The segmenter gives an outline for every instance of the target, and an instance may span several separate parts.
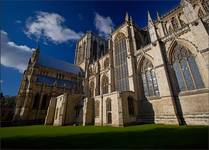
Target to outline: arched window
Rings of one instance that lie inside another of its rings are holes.
[[[149,60],[145,59],[144,58],[143,64],[141,69],[141,73],[143,84],[144,93],[146,97],[153,96],[159,96],[160,94],[159,92],[157,80],[154,69],[152,64]]]
[[[44,95],[42,99],[41,109],[46,109],[47,105],[47,97],[48,99],[47,94],[44,94]]]
[[[109,65],[109,58],[107,57],[104,62],[104,69],[106,69]]]
[[[108,78],[105,74],[102,78],[102,93],[104,94],[108,93],[108,84],[109,86],[108,82]]]
[[[128,91],[129,89],[128,74],[127,57],[126,39],[124,34],[120,33],[119,33],[115,39],[114,44],[115,42],[115,68],[116,86],[116,90],[121,91]]]
[[[106,101],[106,106],[107,120],[107,124],[111,124],[112,122],[112,114],[111,110],[112,112],[111,100],[109,97]]]
[[[99,113],[100,109],[100,102],[97,100],[95,103],[95,116],[98,117],[99,117],[100,111]]]
[[[40,101],[40,94],[38,92],[35,96],[33,105],[33,109],[38,109]]]
[[[95,82],[91,81],[89,87],[89,96],[92,97],[94,96],[94,83]]]
[[[173,17],[171,20],[172,25],[175,32],[179,27],[178,22],[176,17]]]
[[[109,97],[106,101],[106,110],[107,112],[111,112],[112,111],[111,100]]]
[[[173,33],[173,30],[171,26],[170,25],[168,30],[169,34]]]
[[[198,10],[198,17],[201,18],[205,15],[204,14],[201,8]]]
[[[174,48],[174,49],[172,57],[172,62],[175,73],[178,81],[179,89],[181,91],[197,89],[205,87],[204,86],[198,67],[195,60],[195,56],[193,56],[189,50],[181,45],[177,44],[176,44]]]
[[[97,58],[97,43],[96,39],[93,43],[93,59],[96,60]]]
[[[134,115],[135,115],[134,105],[134,101],[133,97],[129,96],[128,97],[128,109],[129,115],[133,116]]]

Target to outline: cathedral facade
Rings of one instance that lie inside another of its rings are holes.
[[[88,125],[86,124],[121,126],[140,123],[183,124],[198,124],[208,125],[209,121],[209,79],[208,75],[209,67],[209,2],[206,0],[182,0],[180,5],[163,16],[157,15],[157,19],[153,21],[148,11],[148,26],[142,29],[136,24],[127,13],[124,20],[115,30],[111,32],[108,39],[102,38],[91,32],[87,32],[76,44],[75,65],[43,57],[37,49],[31,58],[27,69],[24,74],[17,100],[17,105],[14,120],[29,120],[33,121],[38,120],[50,124],[56,125],[75,124]]]

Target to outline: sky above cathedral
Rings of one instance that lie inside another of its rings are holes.
[[[74,64],[74,57],[76,41],[87,31],[92,31],[105,38],[107,38],[110,30],[115,28],[123,22],[126,11],[132,17],[134,22],[141,28],[147,26],[147,11],[149,10],[152,17],[155,20],[157,10],[161,16],[178,5],[180,0],[154,0],[140,1],[142,0],[134,1],[121,1],[117,0],[113,1],[72,1],[64,0],[60,1],[42,0],[30,0],[26,1],[12,0],[1,0],[0,3],[1,8],[0,12],[1,26],[1,74],[0,78],[1,90],[4,95],[17,95],[21,80],[23,71],[27,68],[27,63],[34,49],[37,45],[37,41],[39,41],[39,45],[42,53]]]

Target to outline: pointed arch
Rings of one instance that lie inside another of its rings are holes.
[[[196,54],[198,51],[197,46],[194,45],[194,44],[187,40],[181,39],[178,38],[178,39],[173,40],[168,48],[168,49],[167,53],[168,61],[171,65],[172,61],[172,58],[171,60],[172,56],[172,55],[174,48],[177,44],[177,43],[183,45],[181,46],[187,47],[194,56],[196,56]]]
[[[106,112],[107,120],[107,124],[112,124],[112,100],[109,98],[107,98],[106,101]]]
[[[144,54],[143,56],[142,54],[138,61],[137,65],[137,69],[139,73],[141,68],[141,67],[144,60],[144,59],[148,59],[152,64],[154,64],[154,60],[153,57],[148,54]]]
[[[120,32],[116,34],[113,40],[114,41],[116,41],[122,38],[125,38],[126,40],[126,34],[122,32]]]
[[[147,97],[159,96],[160,94],[159,90],[158,85],[157,79],[155,74],[155,70],[153,66],[152,62],[145,58],[145,60],[144,58],[139,69],[139,79],[143,80],[142,81],[143,86],[144,96]]]
[[[116,90],[119,91],[128,91],[129,89],[128,69],[127,54],[127,49],[126,38],[124,34],[122,33],[118,33],[114,39],[114,55],[115,75],[115,80]]]
[[[171,48],[173,49],[171,50],[170,51],[170,57],[169,59],[176,76],[176,78],[178,82],[178,90],[180,91],[184,91],[197,89],[205,87],[204,86],[204,82],[203,84],[202,78],[200,74],[198,66],[196,62],[196,56],[192,53],[188,47],[178,42],[174,42]]]
[[[107,76],[105,75],[103,75],[102,78],[102,93],[104,94],[108,93],[109,80]]]

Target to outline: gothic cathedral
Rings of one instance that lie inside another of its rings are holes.
[[[121,126],[143,123],[176,124],[182,125],[187,124],[208,125],[209,117],[209,103],[208,99],[209,91],[209,78],[208,74],[209,68],[209,0],[182,0],[180,5],[163,16],[157,14],[157,18],[154,22],[148,11],[148,26],[141,29],[137,25],[127,13],[122,24],[112,31],[107,40],[91,32],[87,32],[76,44],[75,64],[72,64],[46,56],[43,56],[38,48],[34,52],[28,64],[28,68],[25,70],[17,98],[16,109],[14,117],[14,121],[33,122],[41,122],[46,124],[59,125],[73,124],[78,125],[86,125],[90,124],[102,126],[104,125]]]

